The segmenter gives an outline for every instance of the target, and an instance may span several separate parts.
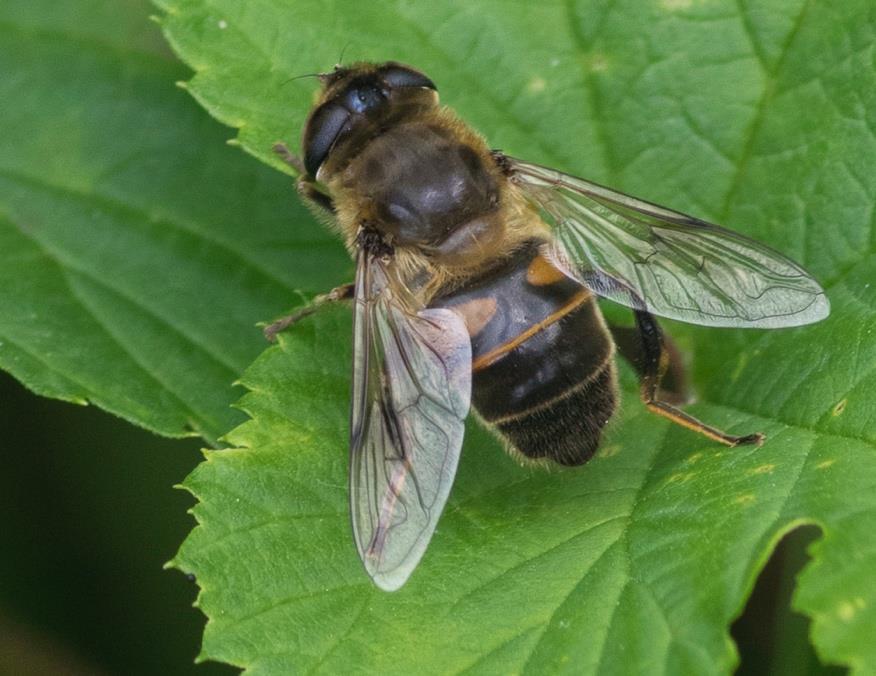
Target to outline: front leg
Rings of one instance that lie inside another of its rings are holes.
[[[270,342],[275,342],[277,334],[296,323],[300,320],[314,313],[325,304],[339,301],[352,299],[354,295],[354,284],[349,283],[332,289],[329,293],[317,295],[310,304],[299,310],[287,316],[281,318],[264,327],[263,331],[266,339]]]
[[[276,142],[272,147],[273,152],[281,159],[290,166],[301,176],[303,176],[307,174],[304,164],[300,158],[291,151],[285,143],[281,142]]]
[[[318,189],[316,181],[308,175],[301,159],[296,155],[282,142],[276,142],[272,149],[284,162],[297,171],[299,175],[296,184],[299,193],[305,201],[318,207],[329,215],[334,217],[336,213],[333,202],[330,196]]]

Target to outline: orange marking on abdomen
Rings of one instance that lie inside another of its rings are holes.
[[[486,297],[476,298],[454,306],[450,306],[450,309],[461,315],[466,324],[467,329],[471,337],[477,336],[492,319],[496,313],[497,309],[497,303],[495,297]]]
[[[533,286],[548,286],[564,279],[565,275],[558,269],[542,256],[538,254],[531,262],[527,270],[527,274],[526,278],[528,283]]]
[[[588,290],[583,288],[574,295],[566,304],[540,321],[532,325],[514,338],[496,347],[474,360],[472,364],[472,371],[476,372],[490,366],[506,354],[522,344],[527,340],[559,320],[591,299],[592,295]]]

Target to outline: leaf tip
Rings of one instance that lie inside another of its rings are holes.
[[[240,147],[241,143],[239,139],[235,137],[226,140],[226,144],[230,146],[236,147]]]
[[[179,88],[187,91],[188,89],[188,83],[185,81],[180,80],[175,82],[175,86]]]
[[[179,13],[178,8],[173,4],[164,0],[154,0],[155,4],[161,9],[165,12],[170,15],[174,15]]]

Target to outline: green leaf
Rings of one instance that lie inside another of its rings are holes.
[[[162,0],[164,30],[177,53],[196,70],[187,88],[218,119],[237,128],[243,149],[285,171],[269,150],[278,138],[294,145],[316,84],[293,76],[330,68],[347,42],[346,60],[402,60],[421,68],[435,80],[445,100],[485,133],[494,146],[729,225],[793,255],[825,283],[834,307],[830,319],[816,326],[786,331],[721,331],[676,325],[670,327],[691,355],[700,417],[735,432],[765,431],[765,446],[727,450],[645,413],[624,370],[625,402],[599,457],[583,468],[549,473],[516,466],[477,424],[471,423],[456,484],[429,551],[408,585],[395,594],[380,593],[365,579],[351,543],[346,504],[346,427],[350,325],[346,310],[332,310],[299,325],[253,364],[242,381],[251,391],[240,404],[251,418],[228,437],[238,450],[211,453],[185,484],[198,499],[197,525],[174,564],[197,575],[202,591],[199,602],[209,619],[202,656],[244,666],[256,673],[329,672],[729,673],[738,660],[726,628],[741,610],[758,572],[783,534],[805,523],[824,531],[801,578],[794,606],[814,618],[813,642],[824,661],[849,664],[857,674],[876,672],[876,545],[871,528],[876,514],[876,237],[873,226],[876,142],[876,8],[867,0],[832,6],[807,0],[719,3],[684,0],[511,3],[319,3],[311,1]]]
[[[57,4],[11,0],[0,4],[0,284],[0,366],[40,394],[80,402],[89,401],[162,434],[179,435],[193,430],[213,441],[244,417],[229,407],[241,394],[231,384],[266,345],[255,323],[275,317],[300,301],[296,289],[320,290],[351,268],[341,247],[306,215],[288,180],[225,146],[227,133],[172,84],[187,73],[168,51],[156,26],[147,20],[148,4],[131,0],[109,3],[81,0]]]

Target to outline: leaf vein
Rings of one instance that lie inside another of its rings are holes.
[[[755,144],[769,107],[776,93],[775,78],[783,67],[786,58],[798,34],[811,5],[813,0],[806,0],[783,44],[774,66],[765,70],[765,78],[764,87],[760,98],[756,105],[752,120],[749,125],[741,155],[727,191],[721,211],[721,222],[727,222],[732,201],[741,186],[743,177],[754,154]]]

